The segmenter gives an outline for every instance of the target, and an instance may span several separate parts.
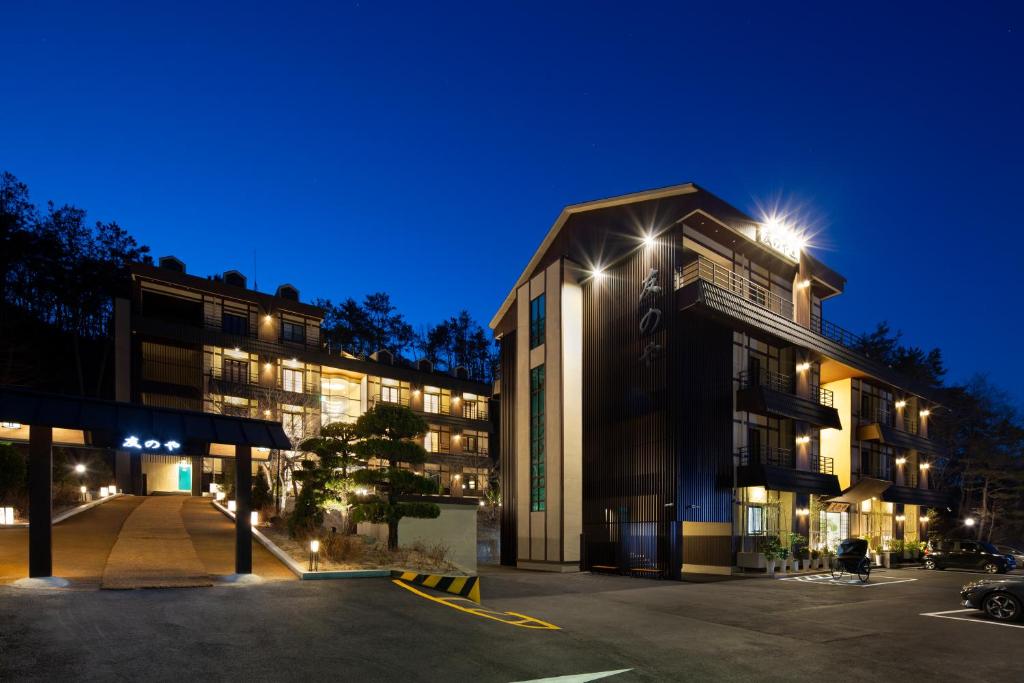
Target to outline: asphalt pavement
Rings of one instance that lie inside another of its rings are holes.
[[[0,680],[111,679],[183,680],[519,681],[623,670],[610,681],[741,680],[776,681],[840,679],[909,680],[1005,680],[1019,678],[1015,653],[1024,645],[1024,628],[997,625],[960,610],[957,588],[978,575],[908,569],[875,572],[869,585],[834,583],[829,579],[743,579],[710,583],[681,583],[585,574],[556,575],[493,568],[482,572],[483,612],[446,604],[440,593],[410,591],[386,579],[327,581],[271,581],[255,585],[111,592],[86,588],[33,590],[0,585]]]

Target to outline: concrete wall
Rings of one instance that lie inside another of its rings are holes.
[[[440,543],[446,545],[450,550],[449,560],[461,569],[470,572],[477,572],[477,505],[453,504],[439,504],[441,515],[435,519],[403,518],[399,524],[399,546],[410,546],[418,541],[428,547]],[[372,536],[384,542],[387,538],[388,532],[386,524],[360,523],[357,528],[358,534]]]
[[[176,456],[159,456],[141,455],[142,473],[147,477],[147,494],[155,492],[178,492],[179,477],[178,464],[181,459]],[[190,488],[181,492],[186,493],[191,492]]]

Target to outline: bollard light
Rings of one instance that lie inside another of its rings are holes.
[[[227,505],[228,511],[233,513],[236,512],[236,501],[234,500],[230,500],[232,501],[228,501]]]
[[[0,507],[0,524],[7,525],[14,524],[14,507]]]
[[[320,541],[316,539],[312,539],[309,546],[310,551],[309,560],[309,571],[318,571],[319,565],[319,559]]]
[[[222,491],[219,490],[215,492],[215,498],[218,502],[222,501],[226,498],[226,494]]]
[[[255,510],[250,512],[250,524],[254,527],[259,525],[259,512]]]
[[[99,492],[100,497],[103,498],[107,497],[109,494],[109,492],[107,487],[100,487]]]

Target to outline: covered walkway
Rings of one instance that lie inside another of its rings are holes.
[[[132,552],[126,538],[137,538],[141,526],[130,522],[145,504],[156,503],[138,521],[145,521],[152,535],[166,535],[168,530],[159,528],[165,522],[186,537],[188,545],[183,551],[198,560],[198,573],[207,586],[219,577],[234,573],[235,549],[235,530],[233,522],[212,507],[208,499],[185,497],[144,497],[122,496],[91,509],[53,527],[54,573],[69,580],[75,587],[98,588],[111,573],[111,558],[120,577],[139,583],[170,587],[171,578],[180,577],[181,569],[176,558],[169,557],[159,549],[151,548],[135,558],[137,574],[133,578],[125,573],[127,558],[112,553],[122,543],[124,553]],[[0,584],[12,582],[25,577],[28,567],[28,530],[24,528],[0,529]],[[298,580],[295,576],[260,544],[254,542],[252,549],[254,573],[267,580]],[[137,587],[124,585],[111,587]]]

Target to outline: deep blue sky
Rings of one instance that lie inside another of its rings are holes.
[[[696,5],[623,3],[464,3],[243,3],[124,3],[11,1],[0,16],[0,166],[27,181],[38,204],[50,198],[88,208],[92,219],[117,220],[160,255],[174,253],[201,275],[235,268],[252,275],[254,248],[261,289],[292,281],[306,298],[357,296],[384,289],[417,326],[466,307],[485,325],[564,204],[693,180],[747,211],[776,198],[800,205],[821,230],[817,255],[849,278],[847,293],[827,305],[826,316],[855,331],[887,318],[913,344],[942,347],[955,382],[982,370],[1024,402],[1023,310],[1020,283],[1024,238],[1017,206],[1024,179],[1024,16],[1019,3],[931,3],[782,8],[773,3]]]

